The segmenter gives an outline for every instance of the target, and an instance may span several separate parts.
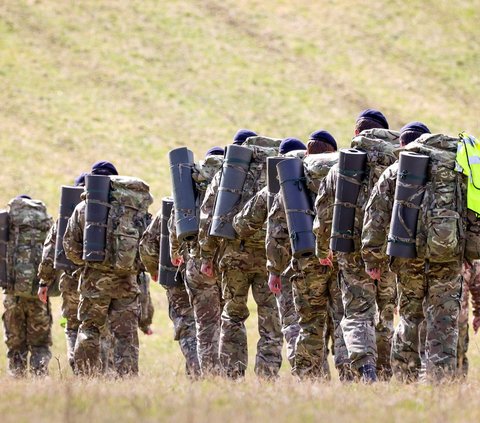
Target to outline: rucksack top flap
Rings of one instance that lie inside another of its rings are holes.
[[[224,157],[219,155],[212,155],[203,160],[201,160],[195,164],[194,169],[192,174],[192,178],[195,182],[199,183],[206,182],[210,183],[215,174],[221,169],[224,159]]]
[[[312,154],[305,157],[303,161],[305,175],[307,179],[323,179],[327,174],[330,169],[334,164],[338,163],[339,157],[339,152],[332,152],[330,153]]]
[[[153,198],[149,191],[149,186],[142,180],[138,178],[127,176],[111,176],[110,191],[110,202],[117,202],[125,206],[140,210],[147,210],[149,206],[153,203]]]
[[[384,166],[388,166],[392,164],[397,160],[397,156],[396,151],[400,148],[399,144],[392,144],[391,142],[378,138],[364,136],[364,132],[352,139],[351,147],[361,150],[367,153],[367,164],[370,162],[374,162]]]
[[[304,159],[306,155],[306,150],[294,150],[282,155],[285,157],[290,157]]]
[[[250,166],[252,166],[252,164],[266,162],[267,157],[273,157],[278,156],[279,152],[278,148],[276,147],[266,147],[254,145],[248,146],[252,151],[253,150],[252,158]]]
[[[363,130],[359,136],[363,136],[368,138],[379,139],[383,140],[397,146],[400,144],[400,132],[388,129],[380,128],[372,128],[374,129]]]
[[[17,227],[25,226],[44,230],[48,230],[51,224],[51,219],[47,212],[45,204],[39,200],[20,198],[13,198],[8,204],[7,209],[9,213],[9,218],[10,226]]]
[[[277,139],[269,137],[261,136],[255,136],[253,137],[249,137],[242,145],[247,147],[251,146],[268,147],[272,147],[279,148],[282,141],[281,139]]]
[[[425,134],[403,148],[403,150],[416,152],[422,154],[428,155],[431,160],[435,161],[437,165],[446,167],[453,170],[455,168],[457,148],[459,140],[458,138],[454,138],[443,134]]]

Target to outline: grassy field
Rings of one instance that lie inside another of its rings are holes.
[[[377,2],[344,0],[327,1],[297,0],[82,0],[2,0],[0,8],[0,206],[21,192],[45,200],[53,216],[57,214],[59,185],[72,183],[74,177],[99,159],[112,160],[121,173],[140,176],[148,182],[156,199],[153,210],[158,208],[161,197],[170,193],[167,153],[173,147],[188,145],[199,159],[210,146],[228,144],[239,126],[277,137],[295,136],[305,140],[311,131],[322,128],[330,130],[344,147],[351,137],[355,116],[366,107],[381,108],[395,129],[412,120],[423,120],[433,132],[457,133],[463,129],[479,136],[480,84],[480,34],[478,1],[414,0]],[[142,335],[141,377],[133,380],[84,382],[74,379],[66,365],[64,340],[59,321],[58,301],[54,300],[54,356],[48,381],[13,381],[5,376],[5,360],[0,360],[0,422],[41,421],[263,421],[441,421],[478,421],[480,417],[480,340],[471,336],[471,375],[467,384],[440,387],[389,385],[367,386],[295,382],[285,364],[280,380],[272,384],[256,380],[250,369],[246,382],[237,383],[216,380],[191,383],[184,377],[182,360],[172,334],[162,289],[154,286],[155,334],[149,338]],[[255,352],[255,311],[249,319],[250,356]]]

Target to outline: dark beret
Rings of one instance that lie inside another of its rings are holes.
[[[362,111],[358,117],[357,120],[358,121],[361,119],[369,119],[374,121],[380,124],[383,128],[388,129],[389,129],[388,121],[387,120],[383,114],[379,111],[374,109],[365,109],[367,110]]]
[[[431,133],[428,127],[424,124],[420,122],[416,121],[408,123],[401,128],[400,133],[402,134],[409,131],[418,132],[423,134],[424,133]]]
[[[207,157],[213,155],[224,155],[224,149],[221,147],[216,146],[211,148],[206,152],[205,157]]]
[[[328,131],[324,130],[319,130],[310,134],[310,140],[318,141],[322,141],[330,145],[336,150],[337,150],[337,144],[335,139],[334,138]]]
[[[118,175],[118,172],[115,167],[111,162],[105,161],[98,161],[92,166],[91,173],[93,175],[103,175],[107,176],[114,175]]]
[[[233,144],[241,145],[242,144],[246,141],[246,139],[250,137],[256,136],[258,135],[254,132],[250,130],[246,129],[239,129],[235,135],[233,139]]]
[[[85,184],[85,178],[88,174],[89,173],[83,172],[75,178],[74,182],[74,186],[76,187],[80,186],[84,186]]]
[[[300,150],[306,150],[306,146],[303,142],[296,138],[290,138],[285,138],[280,144],[279,149],[279,153],[281,154],[285,154],[291,151]]]
[[[15,197],[17,199],[32,199],[31,197],[25,194],[22,194]]]

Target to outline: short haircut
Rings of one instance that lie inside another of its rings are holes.
[[[317,140],[310,140],[307,144],[307,154],[318,154],[323,153],[332,152],[336,151],[334,147],[330,144],[323,141]]]
[[[412,142],[419,138],[420,136],[424,134],[424,132],[414,131],[406,131],[400,134],[400,145],[403,146],[407,145]]]
[[[384,129],[384,126],[383,126],[378,122],[368,118],[362,118],[358,120],[357,121],[355,125],[355,132],[359,133],[365,130],[371,129],[380,128]]]

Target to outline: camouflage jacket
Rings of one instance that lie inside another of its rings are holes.
[[[141,261],[151,275],[154,275],[158,273],[159,263],[159,257],[161,229],[162,215],[161,210],[159,210],[143,234],[140,243],[139,249]]]
[[[267,218],[268,210],[267,206],[268,188],[264,187],[258,192],[248,201],[240,212],[233,218],[233,226],[240,238],[247,239],[252,236],[261,237],[265,240],[265,223]]]
[[[136,274],[96,269],[88,265],[83,259],[83,236],[85,224],[85,212],[86,204],[83,200],[76,207],[68,222],[64,236],[63,244],[66,256],[70,261],[79,266],[83,266],[80,278],[80,293],[85,297],[96,297],[103,295],[113,298],[120,298],[129,297],[136,295],[140,292]]]
[[[193,168],[192,177],[195,186],[198,217],[200,221],[200,207],[203,202],[209,185],[214,177],[222,167],[223,157],[217,156],[209,156],[204,160],[198,161]],[[179,243],[176,235],[175,212],[175,208],[173,205],[171,217],[168,222],[169,233],[170,237],[170,253],[172,257],[175,255],[193,258],[200,258],[200,246],[198,240],[198,236],[194,240],[189,242]]]
[[[364,220],[364,225],[362,235],[362,256],[368,269],[378,267],[387,261],[386,250],[387,240],[389,232],[395,193],[398,170],[398,162],[386,169],[375,186],[371,196],[367,204]],[[468,244],[473,243],[479,245],[480,240],[478,220],[473,212],[469,211],[466,216],[466,222],[461,225],[466,227],[467,247],[465,250],[465,258],[471,261],[479,257],[474,251],[479,249],[473,246],[469,247]],[[417,229],[417,257],[421,259],[425,257],[425,240],[427,236],[425,232],[427,225],[425,220],[426,216],[424,203],[420,209],[419,222]],[[463,253],[462,251],[459,258],[461,260]],[[462,191],[465,187],[463,183]],[[464,194],[463,198],[467,198]]]
[[[219,186],[220,178],[220,171],[215,176],[207,190],[206,195],[201,207],[200,216],[200,229],[199,234],[200,254],[203,259],[210,260],[221,270],[228,268],[232,268],[237,266],[241,268],[250,268],[255,271],[262,267],[265,268],[265,230],[256,231],[253,235],[244,239],[240,237],[236,239],[231,240],[210,236],[209,232],[214,209],[215,196]],[[240,225],[237,226],[241,232],[245,227],[240,230]]]
[[[458,140],[442,134],[427,134],[406,146],[405,150],[427,155],[430,159],[427,172],[427,180],[419,210],[415,240],[417,257],[421,260],[426,258],[431,261],[445,263],[463,260],[464,256],[469,261],[480,258],[480,235],[479,220],[474,213],[466,209],[466,188],[465,177],[455,171],[455,162]],[[382,175],[375,187],[368,203],[365,219],[365,228],[362,240],[364,257],[368,267],[373,267],[381,260],[385,250],[394,200],[399,165],[392,165]]]
[[[321,182],[318,194],[315,201],[315,218],[313,227],[313,231],[316,236],[316,256],[319,258],[326,258],[330,250],[330,240],[332,229],[333,214],[335,199],[335,194],[339,169],[338,165],[334,165],[330,170],[325,179]],[[363,226],[363,219],[365,207],[368,199],[368,187],[371,182],[366,179],[362,182],[357,202],[354,224],[354,237],[355,251],[352,253],[335,252],[334,257],[338,262],[339,266],[349,266],[354,262],[358,263],[361,259],[360,252],[361,235]]]
[[[209,235],[212,220],[215,206],[215,199],[221,176],[221,172],[217,172],[212,180],[205,193],[205,196],[200,208],[200,216],[198,240],[200,248],[200,256],[208,260],[213,260],[219,248],[224,241],[220,238],[214,237]]]
[[[285,212],[281,194],[279,193],[275,195],[275,197],[267,219],[266,242],[267,270],[271,273],[278,275],[282,274],[288,266],[291,259],[291,247]]]
[[[50,286],[54,283],[57,276],[57,272],[54,268],[55,253],[56,235],[56,224],[53,224],[48,233],[44,243],[42,254],[42,259],[39,265],[38,271],[38,275],[41,280],[46,286]]]

